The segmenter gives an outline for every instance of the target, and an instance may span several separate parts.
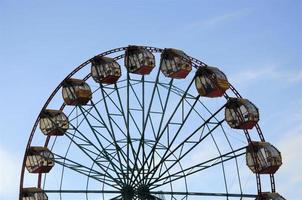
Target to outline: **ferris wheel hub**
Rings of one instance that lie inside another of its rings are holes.
[[[123,199],[128,200],[132,200],[136,195],[138,199],[142,200],[146,200],[151,198],[150,190],[148,186],[144,184],[142,184],[134,188],[133,186],[129,185],[125,185],[121,190],[121,192]]]
[[[147,185],[143,184],[141,185],[139,185],[136,191],[137,194],[139,199],[144,200],[150,199],[149,197],[151,196],[150,193],[149,187]]]
[[[121,192],[123,199],[128,200],[130,200],[134,198],[135,192],[133,187],[129,185],[125,185],[122,189]]]

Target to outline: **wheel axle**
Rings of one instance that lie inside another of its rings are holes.
[[[148,200],[153,199],[151,193],[150,195],[150,190],[148,186],[144,184],[141,184],[143,185],[139,185],[137,188],[133,188],[135,187],[129,185],[125,185],[121,190],[121,192],[123,199],[128,200],[132,200],[136,195],[139,200]]]

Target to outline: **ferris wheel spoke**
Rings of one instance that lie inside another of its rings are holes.
[[[127,137],[127,172],[128,178],[131,170],[131,176],[128,180],[127,184],[132,184],[132,178],[135,171],[139,171],[139,167],[138,163],[139,163],[141,167],[142,162],[139,157],[139,153],[141,146],[141,139],[137,151],[135,151],[132,141],[135,141],[131,138],[130,129],[130,117],[132,121],[132,122],[140,135],[142,136],[142,134],[138,124],[133,116],[131,111],[136,110],[143,112],[143,105],[139,99],[139,98],[134,89],[133,86],[141,83],[141,80],[137,80],[131,79],[129,72],[128,70],[127,73],[127,86],[126,84],[127,93],[126,97],[127,101],[127,105],[123,105],[126,107],[126,115],[128,116],[123,118],[126,119]],[[140,106],[140,109],[135,108],[131,108],[130,97],[130,91],[132,91],[134,95]],[[131,169],[130,162],[131,162],[130,155],[130,151],[131,149],[133,159],[132,163],[132,167]],[[123,108],[121,101],[121,97],[117,89],[118,98],[121,106]],[[136,83],[131,83],[134,82]]]
[[[48,193],[64,193],[69,194],[67,193],[74,194],[86,193],[91,194],[118,194],[121,192],[118,190],[66,190],[68,189],[60,190],[55,190],[45,189],[47,190],[43,190],[43,192]]]
[[[239,170],[238,161],[237,157],[233,158],[235,159],[236,168],[238,181],[240,192],[242,193],[243,190],[242,189],[241,180]],[[220,125],[221,127],[221,129],[226,140],[228,145],[229,145],[230,149],[235,152],[235,151],[225,131],[222,125]],[[207,111],[208,112],[212,115],[214,114],[204,105],[204,104],[200,99],[199,101],[200,103]],[[195,112],[202,120],[203,118],[198,111],[194,109]],[[216,117],[215,115],[214,118],[218,123],[219,121]],[[219,147],[216,143],[215,141],[215,146],[216,146],[218,150],[219,148]],[[226,178],[224,174],[224,179],[226,184]],[[226,187],[226,191],[227,190],[227,186],[225,183]],[[235,156],[235,153],[232,154]],[[223,173],[225,173],[224,171],[223,169]],[[214,137],[213,135],[210,136]],[[190,104],[189,101],[188,103]]]
[[[152,200],[164,200],[154,195],[150,195],[151,199]]]
[[[89,112],[93,110],[91,108],[86,110],[83,106],[82,108],[84,111],[84,112],[88,113],[89,116],[93,118],[93,119],[97,121],[97,123],[99,124],[91,126],[96,130],[94,131],[100,132],[95,129],[97,128],[102,129],[106,129],[106,130],[111,137],[112,133],[108,129],[108,127],[103,119],[100,114],[95,105],[95,104],[92,103],[92,108],[94,108],[97,113],[97,115],[101,118],[99,119]],[[103,134],[99,134],[103,139],[110,143],[110,141],[107,137],[102,135]]]
[[[163,163],[163,165],[161,165],[160,170],[161,172],[164,167],[167,171],[168,167],[166,164],[167,163]],[[183,171],[184,169],[180,163],[179,162],[180,170],[181,168],[180,174],[184,174]],[[159,184],[155,183],[154,182],[153,186],[157,186],[159,187],[163,185],[160,183]],[[160,153],[156,151],[157,152],[155,152],[160,159],[162,158],[162,154],[161,156]],[[172,176],[168,170],[167,175],[168,173],[168,179],[171,179]],[[186,175],[185,177],[184,175],[185,185],[186,190],[187,190]],[[142,183],[144,184],[148,184],[147,181],[146,183]],[[170,181],[170,185],[172,182],[173,181]],[[176,158],[175,155],[174,157]],[[138,184],[140,184],[139,182]]]
[[[99,154],[95,152],[100,152],[100,150],[94,148],[90,148],[94,146],[93,145],[90,141],[87,141],[80,137],[75,135],[76,134],[71,134],[68,132],[66,132],[66,136],[70,139],[72,143],[76,144],[80,149],[81,150],[86,154],[90,155],[92,158],[91,154],[92,155],[96,157],[99,157]],[[99,165],[108,169],[112,172],[114,172],[114,170],[110,168],[109,168],[105,165],[103,164],[101,164],[106,162],[106,160],[102,160],[101,158],[97,159],[93,159],[93,161],[97,161]],[[74,138],[78,139],[80,141],[76,141]],[[107,162],[108,164],[108,161]]]
[[[132,120],[133,123],[137,131],[141,136],[142,134],[142,133],[137,122],[136,122],[135,118],[131,112],[132,111],[130,111],[129,115]],[[130,110],[135,110],[133,109],[129,108],[131,109]]]
[[[156,167],[151,170],[150,173],[152,173],[151,177],[152,178],[148,180],[152,180],[152,179],[155,174],[155,173],[163,162],[169,160],[169,162],[172,162],[171,166],[167,169],[169,170],[174,166],[190,152],[199,144],[206,138],[218,127],[225,121],[223,120],[215,124],[216,125],[205,134],[204,133],[204,129],[208,124],[213,117],[221,111],[224,107],[223,105],[220,109],[219,109],[201,125],[191,133],[187,134],[190,135],[181,142],[172,150],[171,149],[172,145],[176,138],[178,133],[175,134],[174,138],[172,140],[168,146],[165,152],[163,157],[159,162]],[[169,159],[167,159],[177,151],[179,151],[179,155],[177,160]],[[197,135],[198,135],[198,138],[193,139],[195,138],[193,137]],[[161,174],[160,176],[157,178],[160,178]],[[178,131],[179,132],[180,128]],[[201,132],[199,131],[202,130]]]
[[[245,198],[252,198],[254,199],[258,197],[258,195],[256,194],[238,193],[221,193],[197,192],[188,192],[166,191],[152,191],[149,193],[156,195],[167,195],[184,196],[192,197],[194,196],[198,197],[198,196],[202,197],[206,196],[211,197],[232,197],[236,198],[237,197],[241,199],[244,197]]]
[[[80,118],[79,117],[83,116],[83,113],[82,112],[74,114],[76,115],[74,116],[71,118],[70,118],[75,110],[77,113],[77,107],[76,107],[74,108],[73,109],[68,116],[68,119],[69,123],[74,122],[72,121],[76,121]],[[88,108],[90,109],[85,110],[84,114],[87,116],[88,114],[89,116],[90,110],[91,112],[92,108]],[[84,119],[80,120],[83,121],[84,121]]]
[[[108,186],[111,186],[115,188],[118,188],[118,186],[121,186],[117,180],[113,177],[112,178],[111,172],[107,171],[109,170],[112,171],[112,169],[110,169],[108,165],[106,166],[100,163],[101,162],[94,161],[94,163],[96,163],[101,170],[105,172],[103,173],[107,176],[103,176],[103,178],[104,180],[100,182],[107,184],[107,186],[109,182],[110,183],[112,183]],[[100,179],[98,178],[102,176],[100,175],[95,175],[91,176],[87,176],[94,179]],[[94,159],[88,155],[87,156],[92,160]],[[62,164],[60,165],[64,165],[64,164],[65,159]],[[79,148],[83,151],[84,151],[84,150],[80,148],[82,147]],[[88,169],[91,170],[91,168]],[[73,169],[75,169],[74,167]],[[101,174],[103,174],[102,172]],[[82,171],[83,173],[83,170]],[[90,171],[89,172],[90,174]],[[105,179],[106,178],[108,179]]]
[[[80,137],[74,134],[73,136],[80,140],[86,144],[85,146],[87,146],[88,143],[90,146],[94,146],[92,145],[93,143],[93,142],[89,140],[88,139],[85,135],[84,137],[83,134],[76,128],[72,128],[76,130],[75,131],[79,133],[82,137]],[[103,139],[109,143],[110,145],[114,146],[114,145],[111,140],[110,140],[101,133],[96,129],[93,130],[98,134],[96,135],[98,135]],[[94,153],[94,152],[90,150],[90,152]],[[74,127],[72,124],[70,125]],[[84,108],[81,109],[85,110]],[[90,112],[89,114],[91,115]],[[99,122],[102,123],[104,122]],[[99,125],[98,127],[100,127]]]
[[[173,124],[172,120],[175,114],[179,108],[182,109],[181,104],[182,106],[182,102],[186,99],[188,92],[191,87],[193,83],[194,80],[194,78],[188,86],[175,108],[173,112],[164,126],[162,126],[163,121],[161,121],[160,128],[158,129],[157,138],[155,138],[155,144],[151,151],[147,157],[148,160],[150,157],[150,166],[155,162],[154,153],[156,151],[157,145],[164,134],[166,130],[169,126],[169,124]],[[180,123],[179,132],[182,127],[185,123],[185,122],[188,118],[194,106],[192,106],[186,116],[185,118],[183,115],[182,119],[183,121],[184,122]],[[156,170],[157,170],[159,166],[158,164],[155,168],[149,169],[148,175],[151,175],[151,178],[148,180],[151,180],[155,174]],[[199,98],[199,96],[195,97],[194,105],[196,104]],[[168,152],[170,147],[169,146],[164,155]],[[174,138],[175,140],[178,134],[177,132]],[[171,91],[171,87],[169,87],[169,91]],[[164,127],[163,131],[162,129],[161,131],[161,127]]]
[[[196,173],[204,170],[217,165],[236,158],[245,155],[245,151],[246,147],[242,147],[240,148],[235,150],[216,157],[192,166],[181,170],[170,175],[162,176],[160,176],[152,182],[150,183],[151,185],[155,183],[160,186],[154,186],[150,188],[154,189],[158,187],[175,181],[182,178],[187,177]],[[166,172],[162,174],[162,175],[166,173]]]
[[[109,180],[109,184],[110,182],[113,183],[108,186],[113,186],[111,185],[115,186],[115,183],[111,181],[113,180],[109,179],[111,178],[107,176],[103,176],[102,181],[103,181],[102,190],[104,190],[106,185],[107,186],[109,185],[104,183],[108,183]],[[90,189],[89,188],[89,186],[90,176],[88,176],[87,177],[86,190]],[[110,164],[107,164],[106,169],[105,175],[108,172]],[[94,169],[94,165],[97,164],[93,162],[90,168],[91,171],[93,169]],[[100,153],[96,159],[99,159],[97,158],[101,157]],[[114,188],[119,189],[121,188],[114,187]],[[90,170],[89,175],[90,175],[91,172]],[[113,155],[116,156],[116,153]]]
[[[121,179],[120,174],[123,174],[123,168],[119,168],[113,161],[119,162],[119,160],[118,160],[112,156],[112,153],[114,152],[110,153],[107,151],[110,149],[105,149],[100,139],[97,135],[97,133],[93,127],[91,123],[85,115],[84,116],[84,117],[95,137],[97,141],[99,146],[100,146],[102,150],[100,151],[102,152],[104,157],[111,165],[117,176],[120,181],[122,181],[122,177]],[[82,113],[83,111],[82,106],[79,106],[79,107]],[[112,151],[116,151],[114,150],[113,150]],[[121,165],[121,162],[120,163]]]
[[[145,122],[145,108],[144,110],[145,106],[145,77],[143,74],[142,79],[142,96],[141,94],[142,98],[142,112],[141,116],[142,119],[141,126],[143,132]],[[141,138],[143,138],[142,153],[142,163],[145,163],[146,161],[145,143],[144,140],[145,142],[145,134],[144,132],[142,133]],[[142,176],[145,177],[145,170],[143,170]],[[141,165],[142,167],[142,164]]]
[[[140,109],[143,109],[143,103],[140,101],[142,101],[138,96],[135,89],[133,87],[133,83],[132,85],[131,81],[137,82],[137,84],[141,84],[142,82],[142,80],[139,80],[137,81],[130,78],[129,83],[130,83],[129,85],[132,92],[133,95],[134,93],[134,96],[139,105]]]
[[[171,164],[166,171],[165,170],[162,174],[158,175],[158,179],[165,174],[169,170],[172,168],[179,162],[199,144],[213,132],[216,128],[220,126],[221,122],[222,124],[224,120],[222,120],[210,130],[210,131],[205,134],[204,133],[204,126],[197,129],[187,138],[182,142],[175,148],[168,153],[170,154],[165,154],[166,156],[162,157],[165,159],[162,159],[154,169],[154,171],[158,170],[159,166],[162,165],[163,162],[171,162]],[[199,132],[200,129],[203,129],[200,134],[200,136],[197,140],[191,139],[194,134],[198,132]],[[177,151],[179,151],[179,156],[176,158],[178,159],[169,158]],[[167,153],[170,149],[171,146],[169,146],[166,151]],[[187,150],[184,149],[188,148]],[[151,180],[153,179],[148,179]]]
[[[161,141],[160,140],[165,130],[168,126],[170,122],[170,120],[164,125],[164,129],[161,133],[161,129],[163,124],[164,114],[162,114],[161,120],[160,123],[157,134],[156,135],[155,140]],[[165,113],[165,112],[167,108],[169,98],[172,86],[172,81],[171,81],[168,88],[168,94],[166,99],[165,104],[163,108],[162,113]],[[155,164],[155,156],[154,152],[156,152],[156,150],[153,152],[152,153],[150,161],[148,168],[148,173],[146,174],[152,174],[150,173],[152,168],[152,163]],[[187,118],[190,114],[192,110],[192,108],[188,113],[186,117],[183,120],[182,124],[184,124],[187,119]],[[198,95],[194,104],[195,106],[195,104],[199,98],[199,96]],[[169,134],[167,134],[167,137],[169,137]],[[155,150],[157,147],[158,146],[155,146]],[[194,108],[194,106],[190,107],[193,108]],[[152,124],[152,121],[150,117],[151,122]],[[169,139],[168,140],[169,142]]]
[[[157,94],[159,98],[161,107],[161,112],[160,110],[161,117],[159,125],[158,130],[161,130],[162,124],[163,124],[164,116],[165,116],[164,114],[166,111],[168,105],[171,89],[173,83],[173,79],[172,78],[169,84],[167,96],[165,102],[163,103],[158,87],[157,90]],[[146,160],[148,168],[147,173],[146,172],[147,176],[148,177],[152,168],[152,162],[154,165],[155,161],[155,157],[154,153],[152,153],[150,161]],[[154,134],[155,141],[156,140],[160,140],[159,134],[161,132],[159,131],[156,134],[152,119],[152,117],[149,117],[151,128]],[[146,178],[145,183],[147,180]],[[158,147],[154,148],[157,149],[157,148]],[[156,152],[156,151],[157,150],[153,151]]]
[[[115,183],[114,181],[110,180],[103,181],[103,177],[111,178],[106,174],[100,173],[101,172],[92,169],[88,167],[78,163],[74,161],[60,155],[54,153],[55,159],[54,157],[54,162],[60,165],[76,172],[98,181],[107,185],[110,186]],[[113,186],[114,188],[119,189],[118,187]]]
[[[81,143],[76,142],[72,137],[67,134],[66,135],[82,152],[88,156],[91,160],[97,164],[104,173],[107,173],[108,176],[118,184],[121,186],[122,185],[119,179],[114,178],[111,173],[107,172],[106,168],[104,167],[103,163],[111,163],[111,159],[110,161],[108,161],[108,157],[105,156],[107,152],[106,150],[101,150],[97,147],[96,147],[94,143],[89,140],[85,135],[74,126],[71,124],[70,124],[76,132],[80,134],[82,138],[81,137],[82,141]],[[95,160],[90,153],[97,154],[93,151],[96,150],[101,154],[103,159],[101,160]],[[115,169],[109,168],[112,171],[116,174],[118,175],[117,171]],[[93,147],[93,150],[87,148],[89,147]]]
[[[181,105],[183,101],[186,97],[186,96],[194,81],[194,79],[192,79],[192,80],[187,87],[184,94],[182,95],[180,100],[178,102],[173,112],[166,123],[163,127],[165,128],[162,130],[159,129],[157,134],[157,138],[155,138],[155,143],[152,149],[148,155],[146,160],[147,160],[146,164],[147,162],[148,164],[148,159],[151,159],[151,161],[149,162],[152,166],[152,159],[154,163],[154,152],[156,149],[157,145],[159,142],[161,138],[165,132],[166,128],[167,130],[168,125],[171,121],[176,113],[178,109]],[[150,180],[152,179],[155,174],[156,173],[152,173],[155,171],[154,168],[151,170],[149,170],[148,175],[148,176],[151,175],[151,179],[148,180]],[[169,91],[171,91],[171,88],[173,87],[169,87]],[[163,121],[160,122],[163,123]],[[162,125],[159,126],[162,127]],[[143,166],[145,164],[144,162]],[[150,111],[149,109],[149,111],[148,114]],[[164,113],[163,114],[164,116]]]
[[[238,159],[236,156],[235,161],[236,168],[237,174],[237,176],[239,188],[241,193],[243,192],[241,180],[239,169]],[[222,125],[221,128],[221,129],[226,140],[231,150],[234,151],[234,148],[229,139],[227,135],[225,130],[224,129]],[[232,154],[235,155],[235,153]]]
[[[135,186],[137,186],[142,184],[146,185],[146,183],[147,185],[146,180],[142,179],[144,180],[139,180],[133,184],[135,184]],[[146,142],[146,145],[150,147],[151,149],[153,146],[153,142]],[[160,158],[162,158],[162,156],[159,152],[155,151],[155,154]],[[162,167],[161,165],[162,169],[164,167],[166,169],[168,169],[167,165],[165,164],[167,163],[163,163]],[[167,172],[169,176],[170,174],[169,170],[168,172]],[[183,169],[181,165],[180,163],[180,168]],[[162,148],[165,148],[163,145]]]
[[[111,200],[122,200],[122,195],[119,195],[115,197],[110,199]]]
[[[104,102],[108,100],[105,99],[109,99],[113,106],[118,110],[120,114],[125,114],[123,110],[123,107],[122,107],[118,105],[117,104],[113,98],[114,97],[110,97],[115,93],[117,93],[117,86],[115,82],[115,85],[112,87],[106,86],[102,86],[104,85],[100,84],[101,94],[102,92],[102,98]],[[111,92],[107,92],[107,90],[112,90]],[[105,105],[108,104],[107,102]]]
[[[116,91],[112,91],[108,93],[106,93],[105,97],[100,99],[101,100],[96,101],[95,104],[96,105],[105,100],[103,99],[109,97]],[[123,82],[122,80],[121,82]],[[98,89],[97,88],[97,90],[98,90]]]
[[[238,166],[237,157],[235,157],[236,167],[239,184],[240,190],[242,193],[242,189],[241,182],[239,172]],[[228,194],[228,186],[226,180],[226,176],[224,164],[222,161],[222,167],[223,175],[226,191]],[[234,151],[234,150],[224,130],[222,125],[220,125],[221,127],[228,144],[231,150]],[[212,133],[211,136],[211,137],[220,156],[222,155],[218,145]],[[212,115],[214,114],[204,105],[204,104],[200,99],[199,102],[203,107],[204,108]],[[194,111],[203,121],[204,119],[198,111],[194,108]],[[220,121],[214,115],[214,119],[218,122]],[[192,105],[191,103],[187,101],[187,102],[191,107]],[[207,127],[209,131],[209,126],[207,126]],[[222,157],[221,159],[223,159]]]
[[[127,71],[127,88],[126,86],[127,94],[126,107],[127,119],[126,123],[127,133],[127,151],[126,149],[127,159],[127,177],[131,176],[130,175],[130,163],[129,165],[130,159],[130,144],[131,139],[129,127],[130,123],[129,114],[130,108],[129,110],[130,105],[129,88],[130,81],[129,80],[130,78],[129,71]],[[129,184],[129,182],[132,178],[131,177],[129,181],[129,179],[127,180],[127,184]],[[136,166],[136,161],[134,161],[134,166]]]
[[[224,182],[225,188],[226,191],[224,192],[228,193],[228,187],[226,177],[224,162],[222,154],[220,149],[218,145],[217,144],[217,143],[213,134],[210,134],[213,141],[218,152],[220,157],[222,170]],[[208,128],[207,126],[208,130],[210,130],[209,126]]]
[[[109,112],[107,101],[105,97],[106,93],[102,85],[100,84],[102,96],[104,100],[105,109],[106,111],[109,123],[110,129],[110,131],[108,127],[107,126],[107,130],[109,134],[113,140],[116,148],[115,147],[117,153],[120,165],[120,169],[123,176],[124,182],[125,183],[126,183],[126,179],[129,179],[128,174],[127,175],[124,173],[124,169],[128,166],[126,166],[121,163],[127,162],[127,157],[125,157],[125,154],[122,149],[117,142],[116,138],[116,134],[113,127],[112,120],[117,125],[115,121],[112,117],[110,111]],[[114,105],[120,113],[120,116],[124,116],[123,112],[122,114],[122,109],[118,107],[114,101],[113,102],[110,96],[108,96],[110,100]],[[104,121],[99,112],[96,108],[96,107],[94,104],[95,109],[96,109],[99,116],[102,120],[104,123]],[[122,160],[123,157],[123,162]],[[119,127],[118,125],[117,127]]]
[[[158,86],[159,78],[161,70],[158,67],[157,75],[154,83],[153,86],[151,97],[147,111],[146,121],[145,119],[144,121],[142,135],[143,137],[140,138],[139,146],[134,159],[135,166],[137,165],[138,157],[139,159],[140,150],[144,144],[144,137],[147,124],[146,124],[148,121],[149,116],[150,118],[150,113],[152,106],[156,90],[156,89]],[[137,175],[134,174],[134,171],[132,171],[132,174],[130,180],[133,183],[135,183],[137,179],[140,179],[140,175],[144,169],[145,165],[148,161],[148,155],[146,158],[146,162],[142,163],[141,167],[138,171]],[[129,108],[129,77],[130,79],[129,74],[128,72],[127,97],[127,102],[128,102],[127,106],[128,116],[130,111]],[[142,108],[145,109],[145,108],[146,107]],[[129,122],[129,117],[128,120]]]
[[[187,99],[194,99],[197,97],[187,92],[187,91],[175,86],[176,85],[172,85],[171,90],[173,93],[181,97],[184,95],[188,96],[187,97]],[[161,83],[161,86],[167,89],[168,89],[169,86],[166,84]]]
[[[106,95],[110,100],[113,103],[116,105],[119,111],[120,109],[121,113],[117,115],[119,115],[123,117],[125,124],[126,128],[127,126],[127,121],[125,115],[124,109],[121,102],[121,99],[117,86],[115,85],[116,92],[118,97],[119,106],[117,106],[113,99],[109,96],[111,95]],[[125,136],[123,137],[127,138],[127,133],[121,128],[121,124],[118,122],[112,117],[111,116],[109,120],[117,127],[117,129]],[[128,158],[127,157],[127,153],[123,151],[123,148],[118,147],[120,152],[121,152],[124,158]],[[132,142],[132,141],[133,140],[129,141],[131,150],[134,156],[135,152],[134,148]],[[133,161],[131,160],[128,161],[133,165],[134,165]],[[107,94],[105,90],[104,89],[104,93]],[[113,115],[112,113],[111,115]],[[124,159],[126,160],[128,159]],[[108,111],[109,113],[109,110]]]
[[[135,88],[134,90],[133,85],[131,82],[131,78],[129,81],[130,88],[132,92],[131,94],[134,94],[135,97],[137,102],[138,102],[140,108],[131,108],[130,103],[129,106],[129,115],[138,133],[140,138],[139,140],[139,144],[136,152],[134,151],[133,150],[134,162],[134,166],[132,170],[132,173],[133,175],[135,170],[139,171],[139,166],[142,166],[146,157],[145,155],[144,146],[144,129],[144,114],[145,110],[144,105],[144,96],[140,99],[136,93]],[[142,124],[141,130],[138,123],[132,113],[133,111],[141,112],[142,117],[142,121],[143,125]],[[140,152],[142,148],[142,157],[140,160]],[[142,80],[137,81],[143,85],[144,85]],[[143,173],[144,175],[144,171],[143,169]],[[131,93],[127,94],[130,95],[130,94]],[[132,179],[133,178],[129,179],[132,180]]]

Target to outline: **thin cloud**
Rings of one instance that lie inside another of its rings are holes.
[[[249,13],[249,10],[245,9],[244,10],[234,11],[235,12],[226,13],[222,15],[214,16],[210,18],[206,19],[202,19],[198,21],[196,21],[189,25],[190,28],[199,28],[212,27],[226,23],[238,18],[244,16]]]
[[[222,23],[226,22],[239,17],[243,15],[244,14],[246,13],[242,11],[236,11],[236,12],[224,14],[224,15],[214,17],[204,21],[203,24],[203,25],[208,26],[212,26]]]

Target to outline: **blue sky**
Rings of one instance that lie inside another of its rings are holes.
[[[227,74],[230,81],[243,95],[253,101],[261,111],[261,125],[267,140],[276,145],[283,153],[284,164],[276,176],[278,190],[289,199],[296,199],[302,183],[302,164],[299,145],[302,141],[302,95],[301,91],[302,77],[302,2],[297,0],[237,1],[175,1],[171,0],[161,1],[63,1],[30,1],[0,0],[0,68],[2,92],[0,103],[2,113],[0,127],[0,157],[1,161],[0,178],[0,194],[0,199],[17,199],[19,173],[26,143],[33,124],[42,106],[53,89],[75,67],[92,56],[112,48],[134,44],[178,48],[210,65],[218,66]]]

